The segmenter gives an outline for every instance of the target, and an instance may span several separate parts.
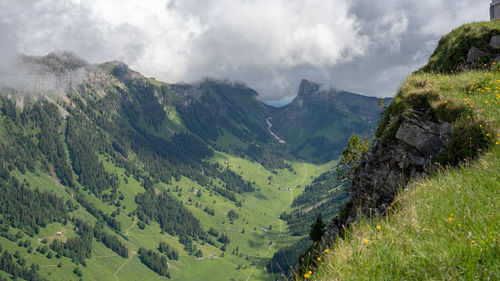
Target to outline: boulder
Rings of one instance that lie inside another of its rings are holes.
[[[394,137],[381,141],[376,141],[361,163],[358,170],[354,172],[354,176],[350,191],[350,202],[353,207],[350,211],[347,223],[351,223],[357,219],[358,212],[368,215],[379,215],[384,214],[386,210],[392,203],[398,191],[405,186],[411,179],[427,175],[434,169],[433,159],[441,152],[446,151],[452,134],[452,124],[435,120],[424,112],[413,111],[409,117],[404,117]]]
[[[484,57],[492,55],[488,52],[475,47],[472,47],[468,52],[466,62],[470,64],[475,62],[481,58]]]
[[[495,35],[494,37],[493,35],[490,41],[490,46],[496,49],[499,49],[500,47],[500,35]]]

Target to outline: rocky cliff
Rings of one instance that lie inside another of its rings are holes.
[[[486,128],[491,120],[483,120],[474,113],[475,107],[473,103],[468,103],[466,98],[460,101],[446,95],[447,90],[454,90],[454,86],[444,89],[433,84],[429,79],[437,71],[454,73],[478,69],[496,69],[496,65],[500,59],[500,26],[496,24],[484,24],[479,29],[466,26],[459,28],[443,38],[427,65],[405,81],[392,102],[386,110],[377,130],[377,136],[371,148],[353,173],[352,182],[349,188],[350,197],[339,219],[333,222],[330,232],[336,232],[357,220],[360,214],[369,217],[385,214],[399,191],[405,188],[409,181],[429,175],[439,166],[458,165],[468,158],[473,158],[494,142],[492,137],[495,133],[486,133],[493,128]],[[475,90],[473,86],[466,90],[471,95]],[[485,90],[491,89],[485,86]]]
[[[407,184],[409,180],[419,178],[429,174],[435,166],[434,158],[447,150],[453,130],[451,123],[436,120],[424,111],[412,110],[410,115],[404,117],[394,137],[390,139],[376,141],[354,174],[354,179],[350,189],[350,201],[351,207],[346,222],[349,223],[355,220],[359,213],[367,215],[377,215],[384,214],[386,210],[392,203],[397,192]]]

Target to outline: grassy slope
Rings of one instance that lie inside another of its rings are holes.
[[[208,244],[194,243],[204,253],[204,259],[200,260],[186,254],[177,238],[163,233],[157,223],[152,223],[142,230],[136,225],[137,218],[129,217],[129,213],[136,209],[135,196],[144,190],[133,177],[128,177],[126,184],[124,169],[117,167],[100,155],[106,170],[117,174],[120,180],[119,190],[123,193],[124,199],[118,219],[122,225],[122,233],[128,240],[120,238],[129,249],[129,258],[125,259],[108,249],[102,244],[94,241],[93,253],[86,266],[79,265],[83,273],[83,280],[156,280],[162,278],[144,266],[135,254],[140,246],[155,249],[160,241],[165,241],[179,251],[181,258],[177,261],[169,261],[172,280],[228,280],[232,279],[245,280],[250,276],[252,280],[263,280],[269,278],[263,269],[266,259],[271,257],[277,249],[298,239],[289,237],[285,223],[279,219],[279,215],[288,208],[293,199],[303,191],[303,187],[325,171],[331,168],[334,163],[328,163],[321,166],[305,163],[292,163],[297,175],[287,170],[278,170],[277,176],[263,168],[260,164],[226,154],[218,153],[209,161],[218,162],[223,166],[225,161],[229,161],[228,167],[241,175],[246,180],[255,181],[259,191],[238,197],[244,199],[242,208],[238,208],[231,202],[216,194],[211,195],[205,188],[186,178],[168,185],[161,182],[155,186],[160,191],[166,191],[170,188],[172,194],[184,202],[188,208],[201,222],[203,229],[213,227],[226,233],[231,241],[227,248],[225,255],[221,257],[221,250]],[[78,280],[77,276],[72,273],[76,266],[69,258],[58,259],[54,257],[50,259],[35,250],[31,255],[23,248],[0,236],[0,245],[11,252],[20,251],[22,257],[26,258],[28,264],[35,263],[41,265],[40,274],[52,280]],[[16,174],[22,181],[26,180],[30,187],[45,190],[51,190],[66,200],[71,198],[71,190],[67,190],[52,177],[38,171],[34,173]],[[34,249],[38,246],[43,238],[48,238],[49,244],[58,230],[64,232],[63,240],[75,235],[71,223],[64,225],[53,223],[32,238],[25,235],[21,240],[31,239]],[[87,199],[100,209],[109,214],[117,208],[104,203],[91,194],[87,194]],[[71,214],[95,223],[95,218],[81,207]],[[239,218],[231,225],[225,216],[231,208],[239,214]],[[215,210],[215,216],[210,216],[202,210],[207,205]],[[180,198],[172,189],[177,185],[183,190]],[[201,190],[202,196],[198,197],[190,189]],[[231,253],[238,246],[241,257]],[[260,228],[272,226],[272,230],[265,232]],[[212,260],[207,258],[211,253],[219,258]],[[293,192],[278,190],[291,187]],[[273,177],[270,185],[268,179],[269,175]],[[195,203],[201,203],[202,207],[196,207]],[[12,228],[11,233],[17,233],[16,229]],[[192,204],[187,202],[192,199]],[[240,232],[245,228],[245,233]],[[237,270],[239,264],[241,269]]]
[[[496,280],[500,277],[500,247],[498,243],[500,236],[500,149],[498,132],[500,131],[500,68],[494,65],[491,70],[479,70],[447,75],[439,74],[414,74],[402,85],[402,89],[410,92],[415,81],[425,81],[430,90],[440,92],[441,103],[451,103],[460,104],[472,109],[474,113],[469,120],[487,120],[490,124],[475,124],[482,128],[489,127],[494,129],[486,133],[494,135],[496,144],[477,159],[458,168],[447,168],[428,178],[414,181],[397,197],[393,212],[388,217],[362,221],[352,227],[345,240],[339,240],[328,253],[323,253],[320,267],[311,276],[312,280]],[[475,28],[481,24],[472,24]],[[492,23],[485,23],[487,28]]]
[[[460,63],[464,61],[470,48],[473,46],[479,48],[486,48],[490,41],[491,36],[500,34],[500,25],[497,20],[490,22],[480,22],[464,25],[454,30],[449,34],[443,37],[440,41],[438,47],[430,58],[428,64],[422,68],[428,72],[444,72],[449,73],[457,69]]]
[[[262,268],[267,258],[271,257],[278,248],[296,241],[299,237],[289,237],[285,223],[279,219],[279,215],[288,208],[293,199],[303,191],[302,187],[333,166],[333,161],[320,166],[301,162],[291,163],[297,174],[285,170],[277,170],[277,174],[273,174],[258,163],[218,152],[210,161],[224,165],[225,160],[231,162],[227,166],[247,180],[254,181],[259,191],[236,196],[243,201],[243,208],[237,208],[235,204],[216,194],[212,194],[203,187],[186,178],[168,185],[160,182],[154,186],[161,192],[169,189],[176,198],[178,193],[171,190],[177,185],[184,190],[179,198],[201,222],[203,229],[214,227],[221,233],[227,234],[231,241],[223,258],[220,249],[209,244],[201,245],[199,241],[194,242],[197,248],[201,249],[205,258],[200,260],[188,255],[176,237],[163,233],[157,223],[153,222],[142,231],[137,225],[138,218],[128,215],[137,208],[134,197],[139,193],[144,192],[144,188],[131,176],[126,177],[124,168],[116,167],[107,155],[99,155],[99,160],[103,162],[106,171],[118,176],[120,184],[118,190],[124,197],[120,207],[106,203],[87,191],[81,192],[95,207],[107,214],[120,210],[117,220],[121,223],[122,232],[116,233],[105,226],[106,231],[120,238],[129,250],[129,258],[122,258],[101,244],[94,241],[92,257],[86,261],[88,266],[79,266],[83,273],[83,280],[154,280],[162,278],[142,264],[135,253],[141,247],[156,249],[160,241],[165,241],[180,253],[180,261],[169,261],[172,280],[198,280],[202,279],[217,280],[243,279],[262,280],[270,278]],[[41,266],[40,274],[50,280],[79,280],[73,272],[76,266],[70,259],[64,258],[58,259],[54,257],[50,259],[35,251],[29,256],[27,250],[0,236],[0,245],[11,252],[20,251],[22,257],[26,256],[27,264],[35,263]],[[36,172],[23,174],[16,172],[16,176],[33,188],[52,191],[65,200],[70,200],[77,204],[72,195],[72,190],[59,184],[55,177],[38,170]],[[50,224],[31,239],[25,235],[21,240],[30,239],[35,249],[45,237],[51,242],[58,230],[64,232],[63,240],[75,235],[72,225]],[[184,124],[173,106],[168,109],[169,127],[178,130],[184,129]],[[70,215],[94,223],[97,219],[81,207]],[[231,225],[225,216],[231,208],[239,214],[239,218]],[[214,207],[216,215],[212,217],[203,211],[204,206]],[[238,141],[228,138],[228,134],[220,140],[230,144]],[[191,191],[192,187],[202,191],[202,196],[198,197]],[[6,134],[0,118],[0,138]],[[206,258],[211,254],[218,256],[214,261]],[[237,246],[240,255],[230,254]],[[265,232],[260,228],[270,226],[272,230]],[[78,189],[85,190],[80,184],[76,183]],[[281,190],[286,188],[291,188],[293,192]],[[17,233],[18,229],[11,229],[11,233]],[[203,206],[195,207],[196,202]],[[162,83],[153,81],[157,86]],[[190,198],[193,203],[187,203]],[[270,175],[273,179],[268,181]]]
[[[186,253],[176,237],[161,233],[161,229],[157,223],[152,223],[141,231],[132,219],[124,215],[136,208],[134,200],[135,195],[143,190],[133,178],[129,178],[128,186],[122,180],[120,188],[125,198],[123,202],[126,207],[120,217],[125,234],[133,245],[128,246],[131,251],[136,251],[139,245],[155,249],[160,241],[164,241],[168,243],[180,252],[180,259],[176,261],[170,261],[172,280],[198,280],[202,279],[215,280],[246,279],[250,273],[253,280],[260,280],[268,278],[261,267],[252,271],[254,265],[260,262],[261,258],[270,258],[276,249],[276,243],[292,243],[295,239],[278,240],[280,236],[279,227],[281,222],[278,217],[284,209],[288,208],[292,198],[297,197],[303,189],[295,189],[294,193],[278,191],[278,187],[293,187],[306,184],[332,166],[332,163],[320,166],[304,163],[293,163],[298,175],[294,175],[287,170],[279,170],[278,175],[274,175],[270,186],[267,179],[272,174],[257,163],[253,163],[247,160],[225,154],[219,153],[211,161],[218,162],[223,166],[225,161],[229,161],[228,167],[241,175],[246,180],[255,181],[260,191],[244,195],[243,208],[236,208],[233,203],[215,193],[210,196],[210,192],[196,183],[186,178],[168,185],[162,182],[155,187],[160,191],[167,191],[185,203],[189,210],[199,219],[204,229],[213,227],[221,231],[225,230],[231,241],[227,248],[225,255],[221,258],[221,250],[208,244],[202,245],[198,242],[193,243],[203,252],[204,260],[198,260]],[[126,263],[124,258],[115,257],[126,264],[119,272],[118,276],[120,280],[126,280],[130,276],[138,276],[135,272],[147,270],[135,256]],[[239,214],[239,218],[231,225],[225,216],[231,208]],[[123,179],[123,169],[114,167],[111,163],[105,162],[106,169],[116,173]],[[215,216],[211,216],[203,211],[206,205],[215,210]],[[273,229],[265,233],[259,229],[271,225]],[[160,277],[150,271],[147,280]],[[242,256],[235,255],[231,253],[237,246]],[[177,186],[182,189],[181,196],[173,190]],[[201,197],[197,197],[192,189],[202,191]],[[213,260],[206,258],[211,254],[218,257]],[[273,246],[269,248],[269,241],[273,241]],[[236,270],[240,263],[242,269]],[[202,205],[196,208],[196,202]],[[240,233],[244,227],[246,233]],[[111,264],[110,268],[118,268]],[[282,232],[286,231],[283,224]],[[188,203],[190,198],[192,203]]]

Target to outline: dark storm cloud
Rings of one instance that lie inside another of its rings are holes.
[[[243,81],[258,91],[263,100],[290,99],[295,95],[301,78],[305,78],[322,83],[326,86],[372,95],[386,96],[393,94],[406,75],[425,63],[441,36],[463,23],[488,19],[489,0],[354,0],[312,0],[308,1],[290,0],[207,0],[202,2],[194,0],[155,0],[143,1],[121,0],[45,0],[39,1],[5,0],[0,3],[0,34],[2,41],[0,48],[0,66],[6,67],[19,52],[35,55],[43,55],[54,50],[71,50],[91,62],[121,60],[142,73],[169,82],[198,80],[208,76]]]

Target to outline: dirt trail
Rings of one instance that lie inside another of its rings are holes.
[[[136,255],[136,252],[134,251],[132,251],[130,257],[127,259],[125,261],[117,270],[116,272],[115,270],[114,277],[116,281],[119,281],[117,274],[118,276],[118,274],[125,265]]]
[[[129,230],[130,230],[136,225],[138,218],[137,216],[134,216],[134,220],[131,226],[127,228],[124,235],[127,236],[129,236]]]

